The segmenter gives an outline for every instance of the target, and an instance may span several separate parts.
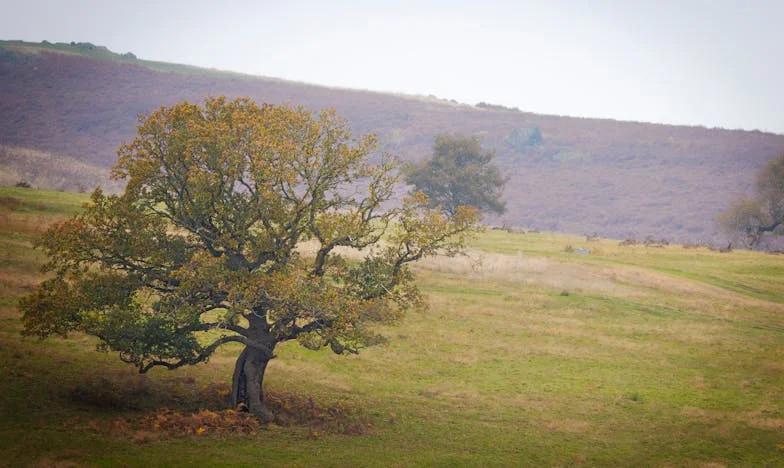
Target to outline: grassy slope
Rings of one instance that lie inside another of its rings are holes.
[[[32,187],[77,192],[92,191],[93,187],[100,186],[107,192],[114,193],[122,191],[123,184],[109,179],[109,170],[99,166],[82,162],[67,156],[25,148],[0,145],[0,185],[13,185],[21,181],[28,182]]]
[[[81,43],[74,45],[67,43],[56,43],[46,42],[36,43],[14,40],[0,40],[0,47],[9,47],[35,54],[39,49],[51,52],[74,55],[80,55],[88,57],[125,63],[136,63],[154,70],[190,75],[194,74],[238,78],[259,78],[254,76],[240,73],[207,68],[175,63],[154,61],[141,59],[114,52],[102,46],[95,46],[88,43]]]
[[[225,349],[208,364],[174,372],[152,372],[138,393],[139,382],[114,356],[95,353],[91,338],[22,340],[15,300],[41,279],[35,269],[42,259],[28,244],[47,224],[79,209],[85,196],[0,187],[0,393],[0,445],[6,448],[1,464],[62,463],[153,465],[183,464],[398,465],[466,464],[623,465],[776,465],[784,456],[784,257],[739,251],[723,255],[702,249],[623,247],[608,241],[585,243],[577,238],[544,234],[524,235],[490,231],[481,235],[470,258],[428,261],[417,269],[431,303],[429,311],[412,313],[399,325],[386,330],[391,343],[347,358],[286,345],[268,369],[268,392],[293,392],[330,405],[341,401],[359,408],[374,421],[375,431],[363,436],[323,435],[314,438],[305,427],[270,427],[251,437],[193,436],[138,445],[121,436],[89,429],[89,423],[143,414],[157,405],[192,408],[209,385],[228,381],[235,349]],[[108,386],[128,389],[129,404],[99,408],[74,401],[70,393],[103,378]],[[585,257],[563,252],[566,245],[591,247],[593,254]],[[76,418],[85,423],[74,429],[65,427]]]

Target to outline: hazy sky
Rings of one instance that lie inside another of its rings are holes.
[[[613,1],[427,1],[220,1],[0,0],[0,39],[61,42],[80,41],[104,45],[117,52],[134,52],[139,58],[176,62],[335,86],[438,96],[471,104],[486,101],[540,113],[765,130],[784,134],[784,0],[694,1],[685,0]]]

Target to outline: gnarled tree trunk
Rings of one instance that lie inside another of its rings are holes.
[[[273,421],[274,416],[264,403],[262,386],[265,370],[272,354],[258,348],[246,347],[237,359],[233,376],[231,402],[234,409],[242,405],[250,412],[265,422]]]

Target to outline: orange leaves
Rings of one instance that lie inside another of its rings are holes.
[[[119,432],[126,432],[137,431],[155,433],[157,439],[166,439],[191,435],[200,436],[230,434],[236,435],[241,434],[249,435],[257,433],[262,428],[262,423],[256,418],[247,413],[243,413],[232,410],[214,411],[203,409],[193,413],[186,413],[169,409],[162,409],[152,414],[133,420],[123,420],[125,429]]]
[[[265,397],[266,403],[275,415],[275,419],[272,425],[266,425],[249,413],[230,409],[219,411],[201,409],[193,412],[166,408],[139,416],[118,418],[108,421],[103,419],[83,420],[76,418],[65,424],[67,428],[106,433],[129,438],[139,444],[181,437],[203,437],[233,435],[253,436],[261,431],[287,426],[308,428],[311,434],[336,433],[350,435],[366,434],[372,427],[372,421],[358,413],[355,409],[340,402],[330,405],[319,404],[312,399],[291,394],[270,393]]]

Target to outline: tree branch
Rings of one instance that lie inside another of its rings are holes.
[[[138,365],[140,374],[147,373],[151,368],[159,366],[171,370],[187,365],[191,365],[206,361],[221,345],[231,342],[237,342],[253,348],[262,351],[269,360],[276,356],[266,347],[253,342],[243,336],[233,335],[221,337],[207,347],[202,349],[197,355],[191,357],[183,358],[178,361],[172,362],[164,360],[153,359],[144,364],[144,359],[136,360],[125,358],[121,355],[121,360]]]

